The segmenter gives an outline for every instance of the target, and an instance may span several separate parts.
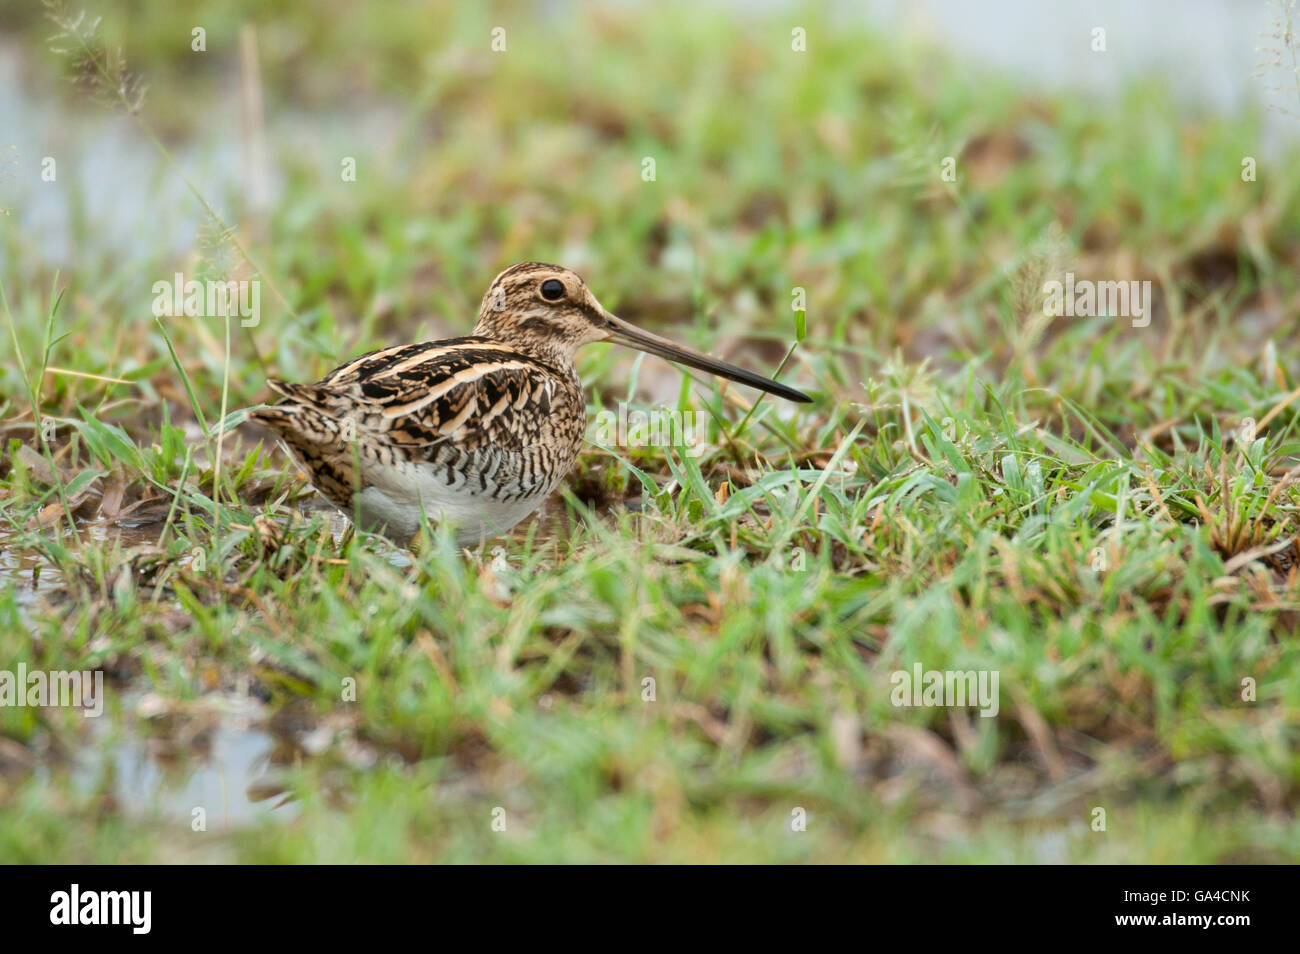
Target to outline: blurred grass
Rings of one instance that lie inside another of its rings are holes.
[[[51,261],[25,233],[22,202],[0,238],[12,325],[29,374],[6,357],[0,663],[107,671],[112,724],[176,752],[211,734],[224,700],[252,696],[278,744],[272,768],[299,814],[206,833],[119,797],[112,773],[88,781],[70,767],[89,743],[77,712],[0,708],[0,860],[479,861],[1292,861],[1300,856],[1296,548],[1248,554],[1295,537],[1296,412],[1288,407],[1250,433],[1295,388],[1300,218],[1294,149],[1242,183],[1241,157],[1258,153],[1259,118],[1195,115],[1153,81],[1108,104],[1037,92],[812,10],[743,17],[677,3],[651,17],[600,4],[545,18],[527,3],[420,9],[275,3],[101,4],[103,35],[150,86],[141,114],[292,301],[293,315],[264,291],[262,324],[232,337],[231,405],[262,401],[266,374],[308,380],[369,346],[465,332],[490,276],[513,260],[556,260],[577,269],[611,310],[696,344],[774,368],[795,332],[791,289],[806,289],[808,330],[786,377],[821,397],[807,412],[761,403],[743,437],[733,433],[745,410],[707,384],[688,399],[715,423],[697,462],[654,448],[584,453],[564,499],[491,552],[463,556],[441,540],[408,560],[367,539],[339,544],[290,469],[249,431],[223,445],[223,507],[213,504],[213,445],[194,421],[187,380],[208,423],[219,419],[226,355],[217,321],[152,319],[150,285],[175,273],[248,274],[194,202],[141,205],[137,241],[123,249],[98,242],[88,179],[64,172],[73,254]],[[130,120],[61,85],[38,7],[5,12],[31,86],[68,149],[122,135],[150,150]],[[1106,320],[1041,320],[1041,281],[1069,269],[1081,277],[1151,279],[1162,302],[1149,328]],[[263,224],[242,173],[222,172],[248,134],[234,108],[238,27],[256,21],[274,192]],[[889,673],[912,666],[1000,671],[1000,716],[891,706]],[[597,345],[581,361],[594,409],[628,395],[643,405],[678,400],[678,371]],[[31,411],[29,389],[56,427],[43,478]],[[193,243],[179,256],[149,223],[192,222]],[[174,172],[159,162],[147,182],[107,182],[155,197]],[[791,25],[808,29],[809,53],[790,51]],[[189,51],[192,26],[206,27],[208,53]],[[286,526],[277,540],[256,531],[260,515]],[[129,384],[41,372],[44,363]],[[943,157],[957,157],[958,182],[939,179]],[[507,52],[490,52],[492,27],[506,28]],[[357,182],[340,180],[342,157],[357,159]],[[795,808],[808,811],[808,831],[790,831]]]

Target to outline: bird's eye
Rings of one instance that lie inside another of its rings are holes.
[[[540,291],[543,298],[549,301],[558,301],[565,296],[565,287],[561,281],[554,279],[548,279],[541,284]]]

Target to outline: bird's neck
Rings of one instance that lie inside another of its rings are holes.
[[[528,335],[501,336],[483,332],[477,327],[475,333],[492,340],[526,356],[533,358],[557,372],[577,380],[575,357],[576,348],[572,342],[550,337],[544,338]]]

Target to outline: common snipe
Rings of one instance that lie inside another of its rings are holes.
[[[802,403],[812,400],[802,392],[637,328],[604,310],[577,274],[556,265],[528,262],[509,267],[496,277],[482,300],[477,323],[470,336],[377,349],[340,366],[312,385],[267,381],[286,400],[249,415],[278,434],[324,496],[367,529],[406,545],[420,527],[422,511],[430,521],[453,524],[459,545],[471,545],[504,532],[533,512],[567,475],[581,444],[586,422],[586,403],[574,362],[577,347],[608,339]]]

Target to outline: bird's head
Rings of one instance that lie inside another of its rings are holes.
[[[712,357],[639,328],[610,313],[598,301],[578,274],[558,265],[530,262],[513,265],[496,276],[483,299],[474,333],[570,364],[578,347],[595,341],[609,340],[771,393],[793,401],[810,402],[810,396],[766,377]]]

